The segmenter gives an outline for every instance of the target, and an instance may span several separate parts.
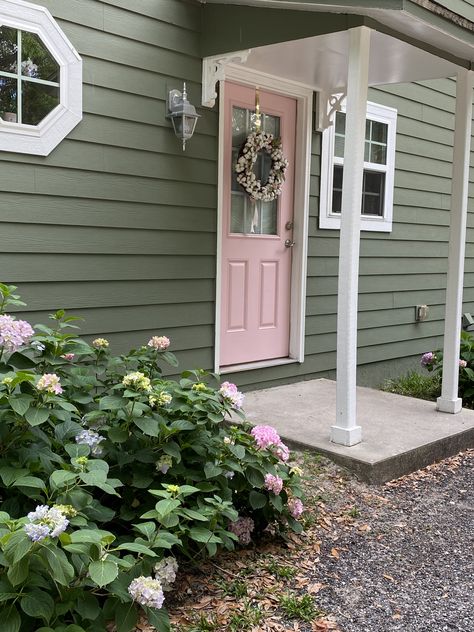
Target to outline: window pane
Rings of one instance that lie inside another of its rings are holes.
[[[371,140],[374,141],[386,144],[387,142],[387,138],[388,126],[387,124],[375,121],[372,121]]]
[[[15,73],[17,72],[17,30],[4,26],[0,26],[0,71]]]
[[[336,134],[346,135],[345,134],[345,125],[346,117],[345,113],[341,112],[336,112],[336,117],[335,128]]]
[[[35,34],[26,32],[22,32],[22,75],[26,77],[31,77],[54,82],[59,82],[59,66],[39,37]]]
[[[22,121],[24,124],[37,125],[59,104],[59,87],[49,86],[22,80]]]
[[[245,199],[244,194],[238,193],[233,192],[231,199],[231,222],[230,233],[245,233]]]
[[[365,140],[364,153],[364,160],[365,162],[369,162],[370,160],[370,142],[366,141]]]
[[[381,164],[386,164],[386,146],[382,145],[375,144],[371,144],[370,162]],[[368,160],[370,159],[365,159]]]
[[[342,205],[342,191],[343,171],[343,167],[335,164],[333,175],[333,188],[332,211],[334,213],[341,213]]]
[[[341,136],[336,134],[335,137],[335,142],[334,153],[336,157],[344,158],[345,139],[344,136]]]
[[[13,122],[17,122],[17,80],[10,78],[0,76],[0,116],[4,121]]]
[[[384,188],[385,190],[385,173],[364,170],[363,186],[362,207],[362,214],[367,215],[372,215],[383,216]]]
[[[365,140],[370,140],[371,136],[371,125],[372,121],[368,119],[366,121]]]

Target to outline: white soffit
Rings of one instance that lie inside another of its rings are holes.
[[[316,90],[331,93],[344,90],[347,83],[347,77],[349,38],[347,30],[335,33],[259,47],[252,49],[244,66],[267,74],[276,75],[301,83]],[[395,38],[372,30],[369,76],[369,86],[379,85],[449,77],[456,74],[458,66]]]

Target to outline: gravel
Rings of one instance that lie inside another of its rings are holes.
[[[334,527],[329,537],[323,540],[320,557],[314,571],[314,580],[324,585],[317,596],[317,605],[326,611],[333,614],[342,632],[427,632],[450,631],[474,632],[474,451],[470,450],[437,465],[381,487],[373,488],[354,482],[351,491],[356,507],[358,529],[347,529],[342,522]],[[337,546],[336,556],[330,553]]]

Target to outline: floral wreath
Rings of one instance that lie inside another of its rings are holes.
[[[283,156],[281,138],[275,138],[272,134],[257,131],[249,134],[243,146],[236,163],[234,169],[237,174],[237,181],[245,190],[253,200],[272,201],[281,195],[283,185],[288,164],[288,160]],[[265,150],[271,157],[272,163],[266,184],[261,182],[252,170],[261,150]]]

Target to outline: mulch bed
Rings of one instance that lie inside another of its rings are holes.
[[[300,535],[290,534],[286,540],[269,535],[255,547],[224,554],[196,566],[182,569],[173,593],[166,597],[174,632],[294,631],[301,632],[332,630],[338,632],[433,632],[443,630],[473,631],[474,627],[473,603],[474,577],[472,522],[474,503],[474,450],[469,450],[444,461],[382,486],[374,487],[360,482],[348,472],[318,455],[300,454],[297,459],[306,473],[305,487],[306,497],[305,531]],[[292,599],[293,608],[284,607],[284,597]],[[148,632],[147,624],[142,624],[139,632]],[[307,609],[301,606],[303,596]]]

